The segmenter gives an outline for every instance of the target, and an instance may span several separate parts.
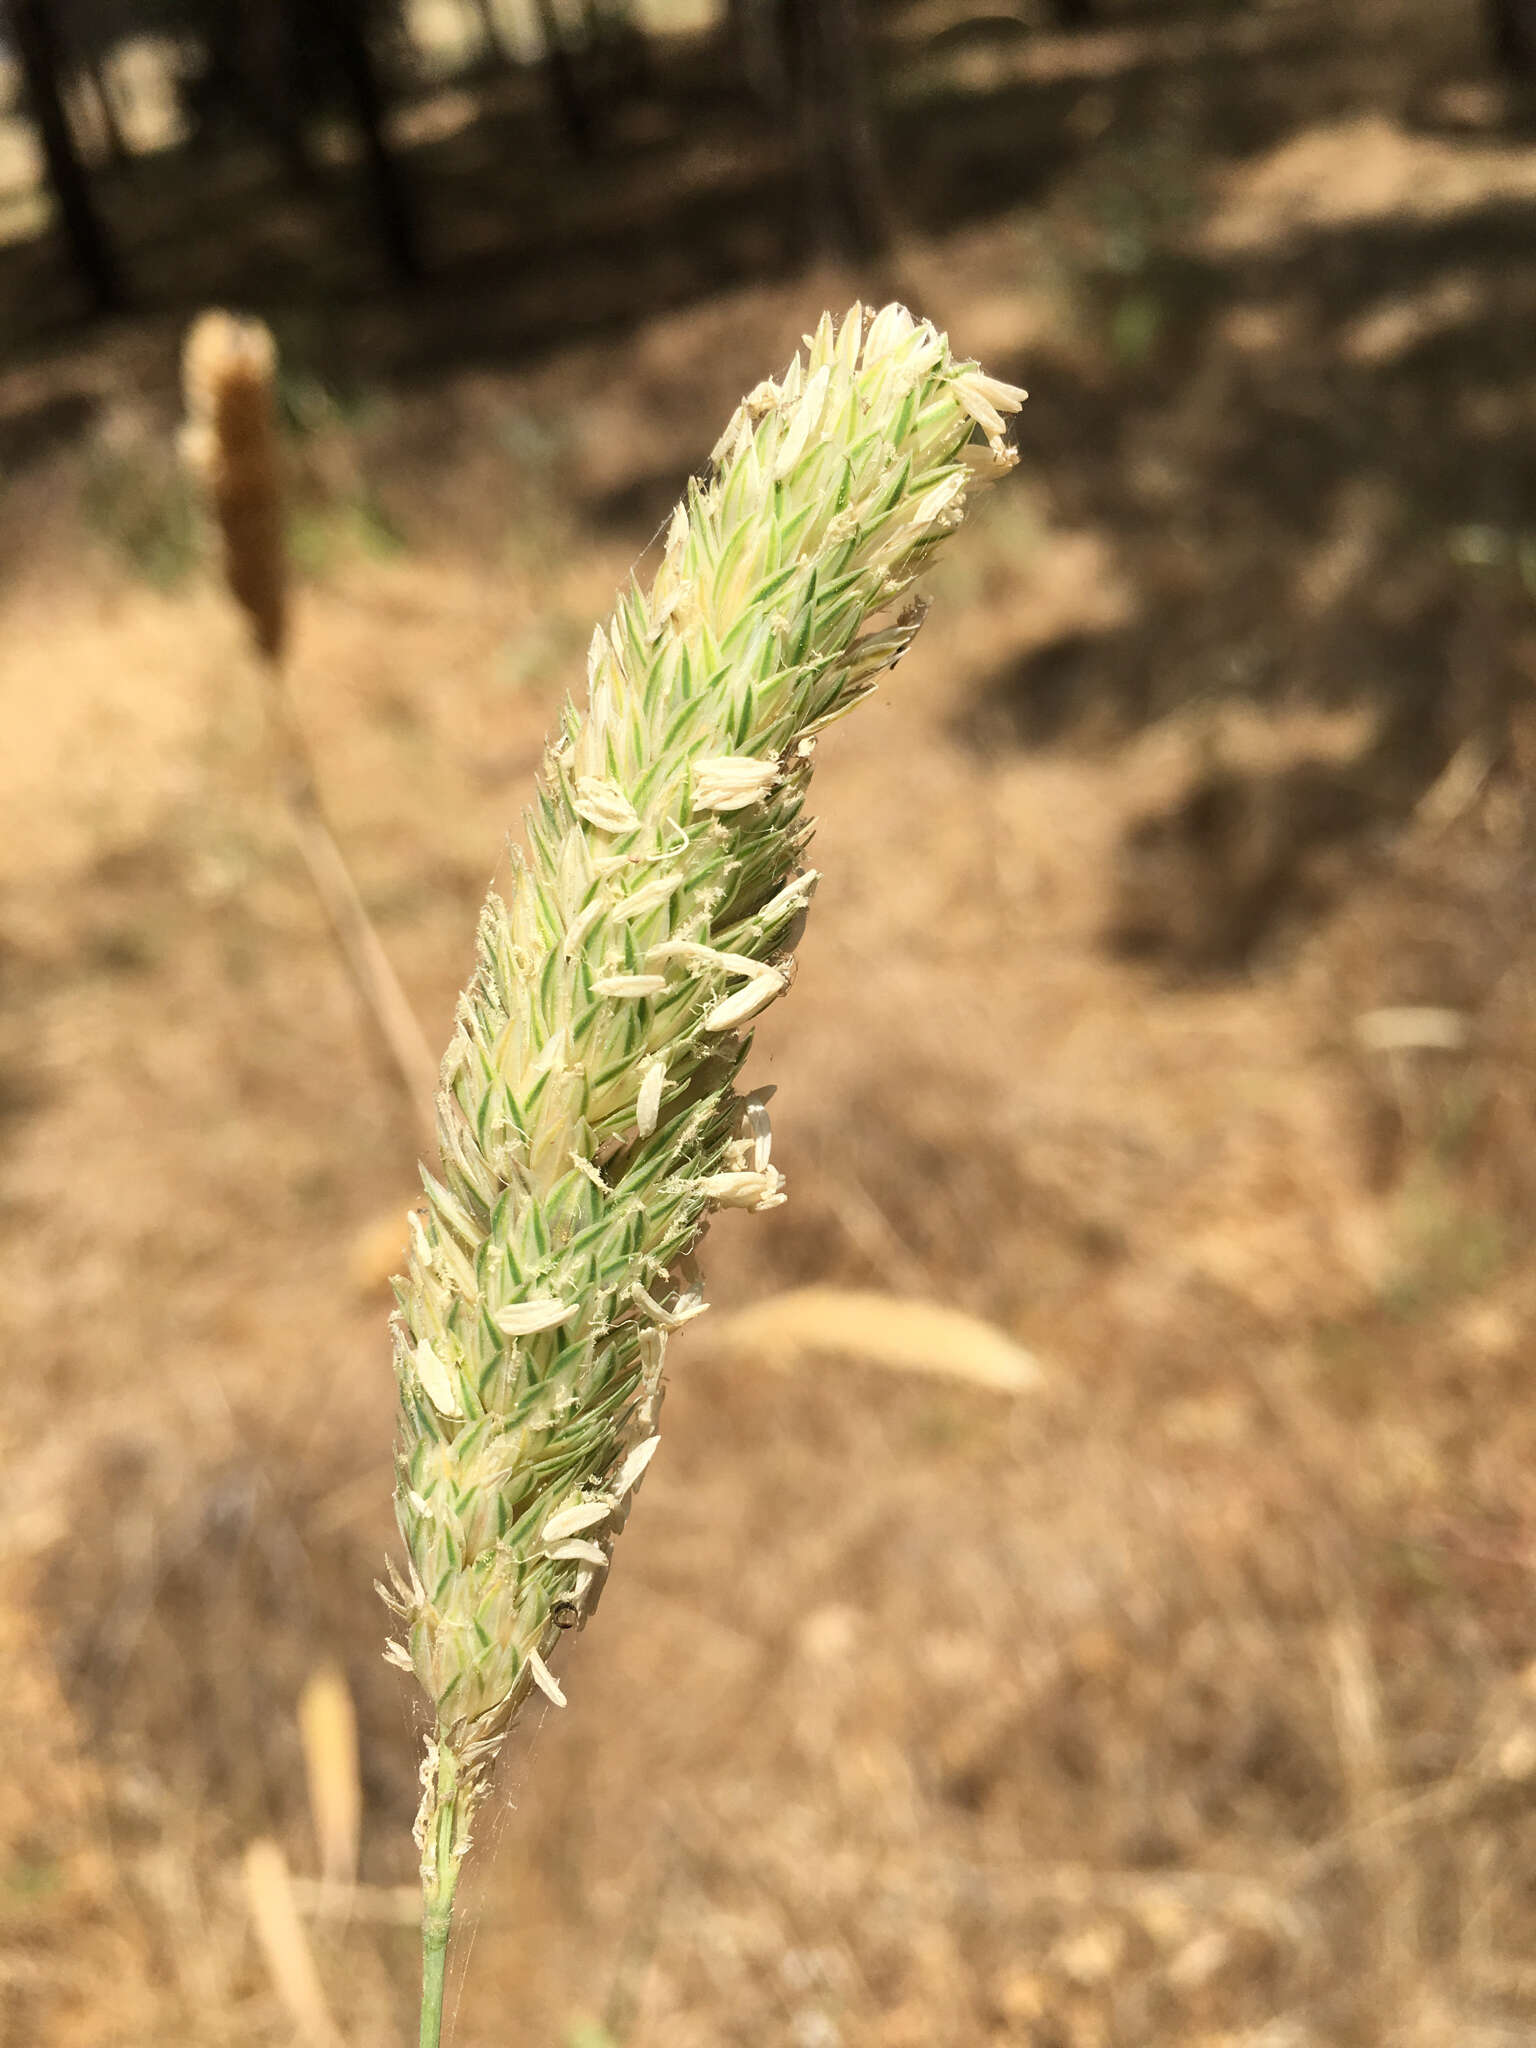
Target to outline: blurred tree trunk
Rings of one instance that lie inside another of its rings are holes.
[[[511,60],[495,13],[494,0],[472,0],[472,8],[479,25],[483,58],[500,70],[507,68]]]
[[[794,97],[801,186],[800,202],[808,253],[821,248],[854,260],[886,255],[891,244],[890,213],[870,113],[865,52],[854,0],[784,0],[788,71]]]
[[[297,192],[312,192],[320,183],[319,170],[310,146],[302,74],[305,57],[303,29],[294,0],[263,0],[262,6],[245,6],[236,17],[235,65],[247,91],[253,94],[257,119],[274,140],[290,182]]]
[[[582,155],[591,155],[594,140],[591,116],[552,0],[535,0],[535,10],[544,51],[544,68],[561,125],[572,146]]]
[[[1516,79],[1527,83],[1536,81],[1536,0],[1484,0],[1488,31],[1495,60],[1500,68]]]
[[[314,192],[322,180],[309,142],[308,121],[316,70],[332,75],[337,68],[324,0],[200,0],[186,15],[192,31],[188,39],[201,61],[190,67],[182,86],[182,101],[194,149],[211,150],[222,136],[250,131],[275,147],[291,186],[300,193]]]
[[[384,96],[359,0],[308,0],[328,30],[350,110],[362,136],[369,198],[380,242],[391,271],[401,282],[415,282],[422,274],[421,248],[412,193],[386,137]]]
[[[111,311],[123,302],[121,279],[109,239],[93,200],[85,168],[77,149],[62,98],[60,75],[61,55],[51,0],[10,0],[8,15],[31,111],[44,152],[48,177],[74,263],[98,311]]]
[[[113,167],[120,170],[130,167],[131,157],[118,115],[114,97],[99,53],[93,52],[81,62],[81,74],[88,86],[109,160]]]
[[[636,18],[630,0],[583,0],[582,11],[587,48],[595,62],[602,99],[650,91],[656,82],[650,39]]]
[[[793,110],[794,94],[788,71],[788,29],[782,0],[726,0],[724,23],[725,48],[732,76],[743,84],[751,97],[774,119],[787,122]]]

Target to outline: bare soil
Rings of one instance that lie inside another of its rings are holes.
[[[994,370],[1030,384],[1019,472],[991,496],[933,578],[931,622],[885,694],[827,742],[817,781],[821,886],[794,993],[759,1034],[790,1206],[715,1227],[704,1258],[720,1311],[813,1281],[949,1303],[994,1322],[1040,1357],[1042,1388],[1016,1398],[837,1358],[771,1369],[696,1328],[678,1345],[663,1440],[598,1619],[561,1666],[571,1705],[524,1735],[495,1840],[482,1845],[458,2048],[1260,2048],[1502,2048],[1536,2040],[1536,1437],[1527,1365],[1536,1288],[1536,711],[1536,152],[1482,72],[1470,11],[1377,0],[1125,17],[1077,38],[911,10],[887,24],[890,150],[906,233],[891,282]],[[295,2038],[249,1928],[241,1852],[272,1834],[300,1878],[315,1870],[295,1703],[317,1668],[340,1663],[361,1721],[364,1892],[353,1920],[310,1926],[327,1998],[353,2048],[412,2039],[414,1737],[371,1587],[392,1534],[388,1282],[413,1184],[412,1128],[329,943],[270,791],[258,696],[236,622],[202,575],[170,456],[177,331],[195,292],[271,310],[286,344],[300,606],[293,679],[334,825],[431,1039],[445,1039],[481,896],[588,635],[740,393],[871,281],[824,269],[744,282],[782,196],[745,145],[660,114],[643,132],[647,186],[573,171],[570,236],[463,269],[415,306],[202,257],[170,233],[141,314],[103,336],[66,329],[40,244],[0,251],[0,286],[34,334],[1,374],[0,1189],[6,1236],[0,1429],[0,2042],[20,2048],[250,2048]],[[467,181],[496,132],[469,127],[418,156]],[[145,237],[158,186],[117,201]]]

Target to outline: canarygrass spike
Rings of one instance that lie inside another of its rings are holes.
[[[273,399],[277,351],[270,331],[258,321],[211,309],[194,321],[185,340],[182,363],[186,418],[181,437],[182,456],[206,493],[221,539],[226,582],[246,617],[256,650],[274,665],[282,659],[287,635],[287,572],[283,537],[278,448]]]
[[[283,794],[297,843],[349,971],[394,1064],[423,1134],[435,1134],[433,1059],[323,813],[313,765],[283,677],[289,638],[289,602],[276,396],[277,352],[274,336],[262,322],[211,309],[194,320],[184,343],[182,363],[186,416],[178,443],[219,538],[225,582],[242,613],[259,668]]]
[[[564,1702],[549,1662],[560,1636],[592,1611],[634,1490],[655,1451],[668,1334],[703,1307],[686,1262],[713,1209],[768,1210],[785,1199],[762,1097],[737,1094],[748,1026],[790,986],[798,932],[817,877],[803,866],[815,733],[850,710],[904,650],[922,617],[915,603],[889,618],[931,552],[959,523],[973,482],[1012,465],[1003,425],[1024,394],[953,358],[945,337],[898,306],[822,321],[782,380],[756,386],[716,444],[713,477],[693,484],[672,520],[651,592],[630,588],[588,650],[586,712],[568,706],[548,752],[506,895],[490,894],[437,1097],[441,1179],[428,1176],[393,1330],[401,1413],[396,1510],[408,1561],[387,1597],[402,1627],[391,1657],[414,1670],[434,1711],[417,1826],[424,1895],[423,2048],[438,2043],[444,1960],[457,1874],[503,1738],[532,1690]]]

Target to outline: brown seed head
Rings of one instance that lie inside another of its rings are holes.
[[[275,341],[263,322],[211,310],[198,317],[189,330],[182,355],[186,422],[181,439],[183,457],[204,491],[221,536],[224,572],[230,591],[246,615],[257,652],[275,664],[282,656],[286,624],[286,580],[274,406]]]

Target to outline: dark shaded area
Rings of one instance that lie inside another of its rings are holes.
[[[367,307],[381,373],[534,353],[577,335],[610,332],[744,277],[778,274],[830,242],[855,257],[877,255],[887,239],[886,211],[899,227],[934,229],[1047,197],[1080,167],[1156,128],[1174,106],[1185,141],[1207,154],[1249,154],[1285,132],[1335,28],[1312,10],[1268,22],[1259,11],[1194,0],[1174,14],[1148,0],[1123,0],[1076,41],[1003,16],[919,26],[905,3],[869,10],[861,36],[840,14],[811,46],[791,35],[789,51],[811,82],[808,140],[779,109],[758,105],[730,58],[729,35],[667,42],[644,68],[627,62],[597,107],[574,72],[553,99],[540,70],[494,65],[454,86],[474,107],[447,135],[383,150],[378,74],[355,0],[325,0],[325,65],[361,126],[364,179],[348,164],[313,161],[297,179],[282,154],[230,138],[137,160],[133,182],[112,194],[122,259],[143,309],[179,318],[208,301],[327,307],[333,320]],[[72,290],[47,239],[0,246],[0,295],[21,337],[44,341],[74,318]],[[424,263],[434,278],[430,307],[381,306],[379,233],[398,273]],[[868,133],[833,134],[838,111],[868,98]],[[943,60],[964,36],[964,80]],[[592,46],[586,69],[602,76],[605,44]],[[1058,52],[1034,69],[1019,60],[1040,49]],[[1103,102],[1085,126],[1084,92]],[[1253,30],[1233,42],[1233,20]]]
[[[1022,429],[1030,460],[1045,459],[1053,514],[1066,525],[1104,533],[1135,597],[1126,623],[1098,634],[1075,630],[1011,656],[980,687],[957,728],[977,749],[1108,747],[1184,706],[1228,703],[1370,711],[1379,736],[1347,766],[1305,761],[1265,776],[1213,762],[1167,810],[1133,823],[1120,849],[1109,935],[1115,944],[1202,971],[1243,968],[1269,937],[1320,911],[1367,873],[1374,835],[1401,823],[1471,735],[1499,758],[1510,715],[1531,690],[1530,581],[1521,539],[1536,530],[1536,430],[1517,394],[1530,388],[1528,336],[1536,309],[1535,207],[1502,198],[1428,218],[1397,215],[1303,232],[1282,245],[1204,261],[1152,252],[1130,282],[1100,273],[1101,315],[1113,339],[1116,304],[1143,297],[1158,310],[1146,356],[1112,375],[1056,363],[1037,386]],[[1234,342],[1233,311],[1279,322],[1276,341]]]
[[[1525,82],[1536,81],[1536,9],[1531,0],[1484,0],[1490,46],[1498,63],[1512,75]]]
[[[682,499],[691,473],[671,465],[636,476],[617,488],[588,502],[585,513],[595,529],[627,533],[637,539],[654,535]]]
[[[786,58],[820,142],[753,97],[736,50],[746,17],[612,72],[594,99],[599,55],[550,39],[555,83],[487,48],[454,120],[405,150],[384,147],[378,85],[367,65],[349,74],[368,176],[335,164],[296,184],[251,145],[144,160],[114,199],[144,303],[173,320],[213,297],[272,310],[288,351],[325,382],[423,387],[460,367],[524,362],[753,280],[788,275],[825,243],[865,257],[870,289],[901,289],[882,274],[888,211],[905,229],[937,234],[969,221],[1056,217],[1083,332],[1070,354],[988,364],[1036,387],[1020,436],[1057,524],[1103,535],[1134,598],[1124,624],[1027,646],[1001,663],[958,720],[976,748],[1108,746],[1190,702],[1370,709],[1379,727],[1367,757],[1346,767],[1304,762],[1259,779],[1217,761],[1165,812],[1132,826],[1121,850],[1112,938],[1204,970],[1243,965],[1271,931],[1337,894],[1378,828],[1403,818],[1471,732],[1497,737],[1531,676],[1520,638],[1529,598],[1510,560],[1473,574],[1449,545],[1456,532],[1536,533],[1536,434],[1530,410],[1483,400],[1524,386],[1536,299],[1536,204],[1496,197],[1434,216],[1389,211],[1218,254],[1190,233],[1209,168],[1242,166],[1312,126],[1374,107],[1433,125],[1448,61],[1477,65],[1476,22],[1419,47],[1397,35],[1390,11],[1341,26],[1330,10],[1229,7],[1056,6],[1050,20],[918,15],[905,2],[867,13],[861,40],[846,9],[788,8]],[[0,294],[46,348],[69,306],[50,244],[0,247]],[[651,538],[686,479],[667,464],[609,487],[583,509],[595,528]],[[44,389],[0,421],[0,445],[14,470],[79,432],[89,401]],[[1454,304],[1387,348],[1354,339],[1362,321],[1449,291]],[[1517,71],[1524,0],[1489,8],[1496,56]],[[826,154],[839,104],[862,102],[865,40],[871,125]],[[392,298],[382,288],[374,249],[380,234],[400,277],[431,267],[424,293]],[[327,0],[328,32],[344,57],[362,17],[348,0]],[[1251,309],[1284,325],[1275,342],[1243,340],[1233,323]]]
[[[360,0],[319,0],[312,8],[314,28],[329,46],[362,144],[368,197],[377,237],[394,278],[402,284],[413,284],[421,275],[423,265],[414,197],[396,155],[386,138],[387,102]]]
[[[1327,870],[1326,854],[1356,845],[1369,828],[1403,815],[1384,788],[1359,769],[1333,769],[1310,762],[1268,775],[1212,771],[1170,811],[1140,819],[1128,829],[1119,848],[1111,939],[1122,952],[1171,958],[1184,968],[1224,970],[1240,968],[1284,917],[1319,913],[1328,905],[1342,878]]]
[[[42,458],[59,445],[74,441],[93,418],[96,408],[94,397],[79,391],[43,392],[31,403],[0,415],[0,465],[11,474]]]
[[[856,0],[780,0],[791,99],[798,116],[801,185],[799,235],[807,250],[826,249],[853,262],[867,262],[890,253],[892,224],[871,110],[866,41]]]
[[[328,1529],[324,1493],[306,1493],[301,1462],[278,1448],[198,1474],[194,1483],[159,1465],[144,1446],[127,1437],[106,1449],[91,1476],[92,1511],[110,1513],[119,1532],[110,1572],[82,1578],[71,1555],[54,1564],[52,1593],[70,1620],[55,1646],[59,1667],[96,1746],[107,1755],[137,1747],[153,1755],[195,1760],[201,1778],[177,1789],[228,1818],[238,1833],[264,1827],[283,1811],[301,1764],[291,1705],[313,1668],[316,1643],[357,1644],[357,1662],[349,1675],[362,1718],[365,1799],[407,1827],[417,1794],[392,1687],[373,1684],[370,1591],[390,1516],[382,1487],[377,1518],[360,1529]]]
[[[125,295],[121,275],[66,113],[63,96],[65,58],[53,11],[45,0],[11,0],[7,22],[25,84],[26,102],[36,128],[65,239],[74,263],[97,312],[109,312],[121,304]]]
[[[491,47],[459,124],[402,152],[383,144],[382,103],[353,0],[327,0],[325,23],[358,117],[367,177],[334,166],[298,187],[250,148],[145,160],[116,201],[145,301],[171,317],[225,295],[284,313],[319,376],[421,385],[463,365],[527,360],[740,283],[790,272],[823,242],[874,258],[886,243],[886,208],[906,227],[930,233],[1023,208],[1097,210],[1101,233],[1067,252],[1085,330],[1078,359],[990,364],[1037,387],[1022,429],[1029,463],[1047,482],[1054,521],[1104,534],[1134,593],[1133,616],[1107,632],[1074,630],[1008,658],[975,695],[958,728],[977,748],[1107,745],[1193,701],[1370,708],[1380,731],[1366,758],[1345,768],[1306,762],[1260,779],[1216,763],[1166,812],[1133,825],[1122,848],[1113,938],[1202,967],[1239,966],[1290,911],[1327,900],[1374,827],[1401,820],[1470,732],[1496,735],[1530,679],[1518,639],[1528,596],[1509,567],[1471,578],[1446,539],[1457,531],[1536,532],[1536,429],[1464,400],[1522,383],[1536,306],[1536,205],[1498,198],[1432,218],[1390,213],[1216,256],[1189,235],[1201,164],[1239,164],[1366,102],[1426,119],[1446,49],[1400,44],[1389,16],[1361,18],[1347,58],[1327,9],[1265,17],[1244,8],[1058,5],[1041,25],[993,15],[938,22],[895,4],[866,19],[873,126],[824,151],[840,103],[863,103],[863,44],[846,9],[788,8],[786,54],[815,133],[796,142],[722,62],[743,29],[672,45],[594,107],[563,39],[550,36],[556,87]],[[0,248],[0,295],[35,319],[38,344],[68,305],[47,243]],[[592,524],[649,539],[685,481],[671,465],[627,479],[585,507]],[[14,470],[80,431],[89,401],[47,391],[0,422],[0,444]],[[1349,339],[1374,309],[1431,297],[1449,281],[1460,297],[1451,315],[1374,354]],[[1493,55],[1517,72],[1528,22],[1522,0],[1500,0],[1487,14]],[[382,294],[372,247],[380,236],[402,278],[431,263],[430,291],[413,300]],[[1235,343],[1231,316],[1244,308],[1284,308],[1283,345]],[[359,189],[370,194],[376,235],[363,234]]]

